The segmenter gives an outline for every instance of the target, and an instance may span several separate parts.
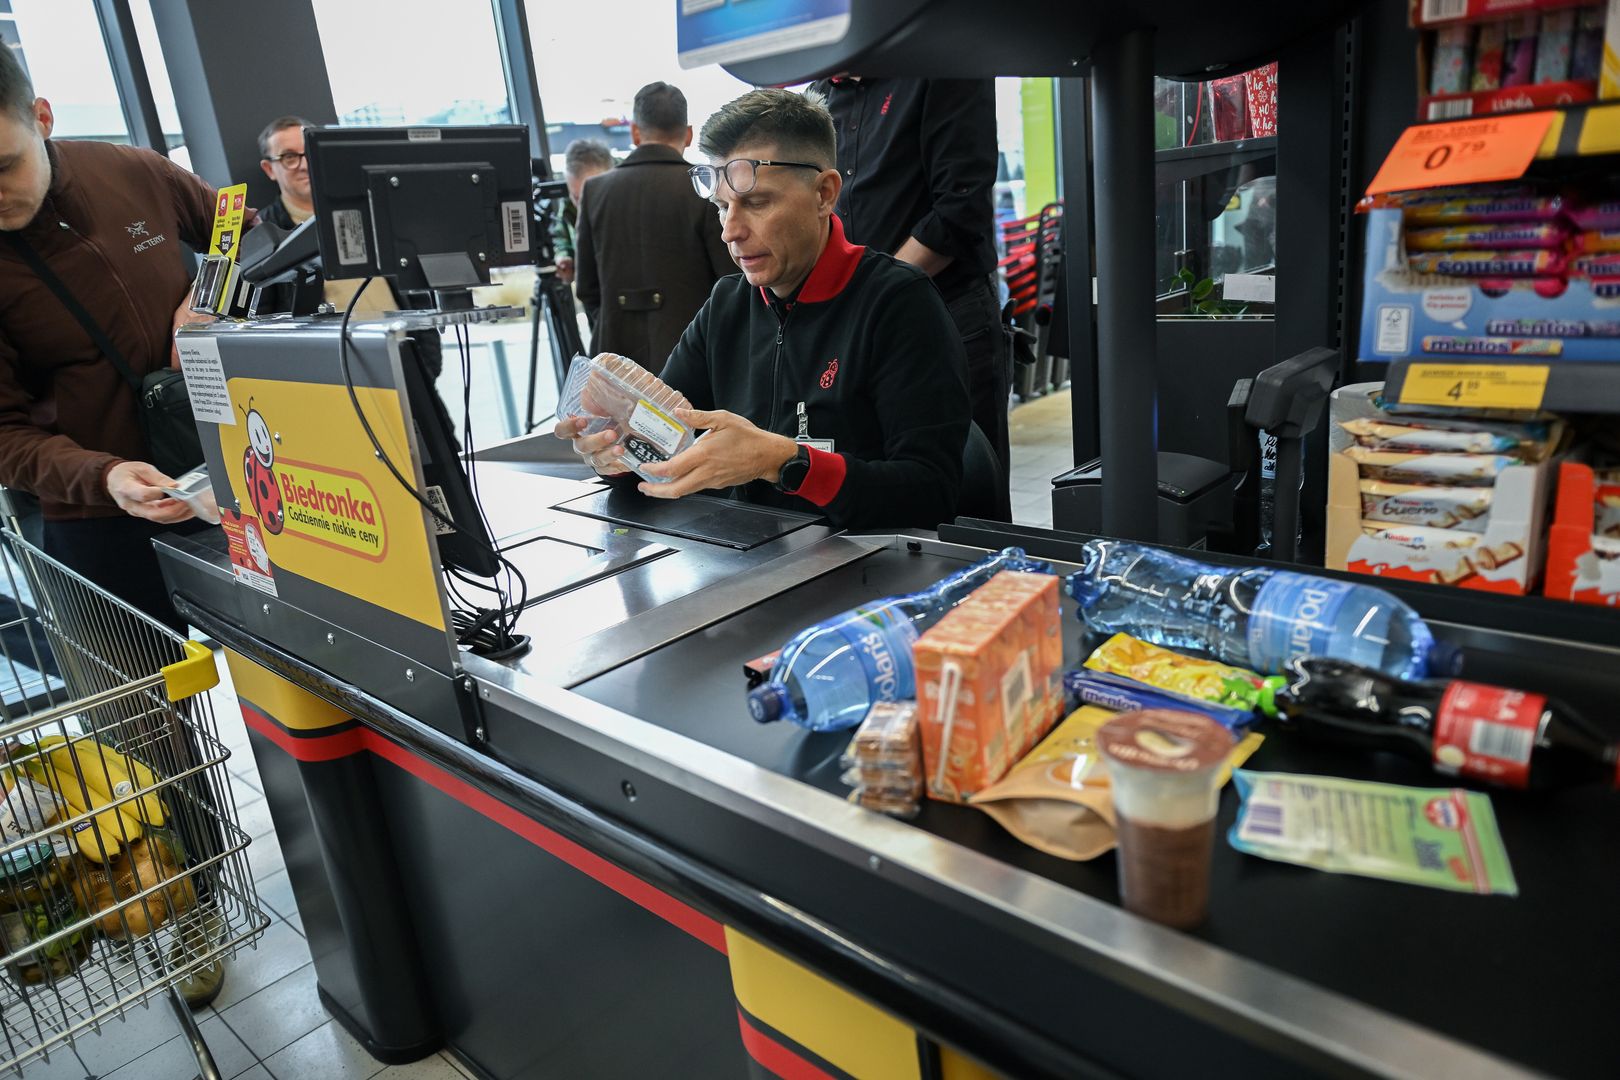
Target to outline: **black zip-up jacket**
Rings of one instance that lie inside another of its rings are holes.
[[[835,215],[823,253],[791,303],[778,301],[767,290],[751,288],[740,274],[722,278],[673,351],[661,377],[701,410],[723,409],[739,414],[760,427],[791,438],[799,435],[798,404],[805,404],[809,439],[834,441],[832,452],[812,448],[810,473],[795,495],[789,495],[760,480],[732,493],[751,502],[822,513],[835,526],[848,529],[933,528],[955,515],[970,413],[963,347],[938,291],[921,270],[848,242]]]
[[[838,167],[844,177],[837,210],[852,241],[892,255],[911,237],[954,260],[933,279],[943,296],[951,300],[972,289],[981,289],[996,263],[993,191],[999,165],[993,79],[837,78],[815,82],[811,87],[823,95],[835,122]]]

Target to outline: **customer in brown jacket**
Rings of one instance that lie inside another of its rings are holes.
[[[576,237],[576,290],[594,325],[592,351],[619,353],[658,373],[717,280],[738,271],[720,237],[721,229],[714,208],[694,193],[682,152],[693,141],[686,100],[679,88],[657,81],[636,92],[630,136],[636,148],[617,168],[586,181]]]
[[[45,550],[146,613],[183,629],[169,602],[151,544],[153,537],[194,517],[191,506],[164,493],[173,480],[147,462],[135,391],[97,348],[88,332],[18,251],[19,241],[32,249],[89,313],[138,377],[172,363],[174,329],[185,320],[191,265],[183,244],[205,249],[211,230],[216,192],[199,178],[149,150],[100,143],[50,140],[54,119],[49,102],[37,97],[11,50],[0,49],[0,484],[36,494],[43,506]]]

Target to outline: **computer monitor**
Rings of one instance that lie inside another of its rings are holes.
[[[441,399],[437,396],[414,339],[408,335],[400,341],[400,356],[407,400],[415,425],[425,485],[424,497],[455,524],[451,532],[436,518],[432,518],[442,565],[447,569],[461,569],[482,577],[492,577],[501,569],[494,542],[481,512],[459,453],[453,424]]]
[[[328,280],[380,276],[392,278],[401,292],[433,291],[441,296],[441,306],[467,306],[466,289],[490,283],[490,267],[532,264],[532,169],[527,128],[519,124],[470,127],[308,128],[304,133],[323,276]]]

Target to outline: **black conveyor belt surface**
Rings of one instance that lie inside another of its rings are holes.
[[[1613,1076],[1613,1053],[1608,1047],[1620,985],[1620,796],[1599,789],[1533,794],[1490,792],[1520,890],[1518,898],[1473,896],[1310,870],[1241,855],[1223,838],[1235,815],[1237,799],[1230,787],[1223,793],[1209,921],[1195,935],[1226,950],[1540,1070],[1562,1075]],[[580,694],[825,790],[844,795],[837,762],[849,733],[811,734],[786,724],[758,725],[749,718],[744,699],[743,663],[781,644],[804,626],[876,597],[922,588],[962,565],[957,560],[885,549],[577,687]],[[1118,902],[1113,855],[1082,864],[1055,859],[1019,843],[978,810],[927,802],[913,825],[1111,903]],[[1387,755],[1334,752],[1267,729],[1267,742],[1246,765],[1251,769],[1323,774],[1431,787],[1447,786],[1425,768]],[[1078,661],[1078,624],[1065,600],[1066,662]],[[1593,714],[1595,719],[1613,726],[1613,713]],[[1557,684],[1523,687],[1557,692]],[[1600,705],[1584,692],[1582,706]]]

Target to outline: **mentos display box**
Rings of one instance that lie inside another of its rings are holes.
[[[1363,315],[1359,354],[1366,362],[1407,358],[1493,357],[1548,358],[1582,361],[1620,361],[1620,279],[1552,276],[1525,279],[1453,276],[1416,271],[1409,261],[1403,238],[1403,209],[1387,208],[1366,212],[1367,232]],[[1444,261],[1426,255],[1432,265],[1444,265]],[[1528,259],[1541,253],[1524,252]]]

